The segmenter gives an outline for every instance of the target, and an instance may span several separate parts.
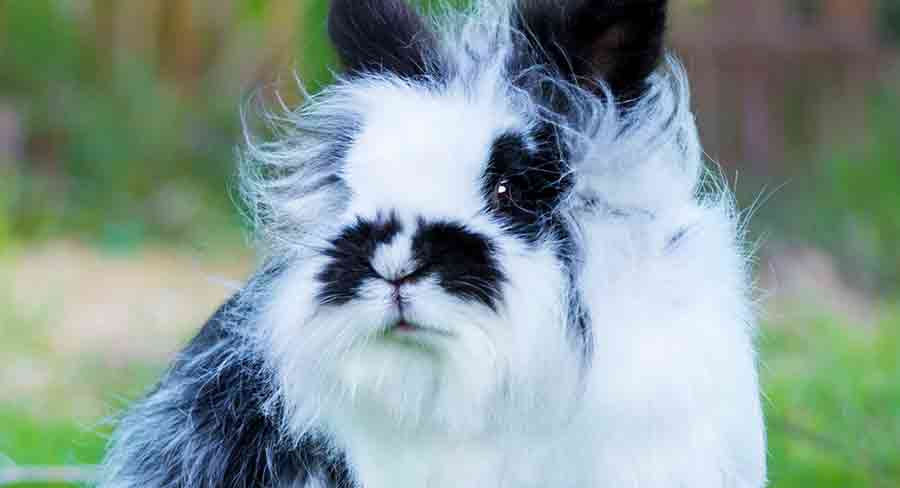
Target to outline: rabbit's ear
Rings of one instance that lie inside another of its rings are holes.
[[[390,73],[409,78],[421,77],[429,72],[429,63],[434,63],[437,43],[434,33],[430,31],[421,15],[403,0],[332,0],[328,24],[329,34],[347,73],[352,75]]]
[[[529,48],[539,56],[538,62],[550,65],[572,81],[592,90],[597,89],[596,80],[604,79],[618,100],[631,100],[643,93],[648,77],[657,66],[663,54],[663,40],[666,22],[666,0],[517,0],[517,11],[513,19],[514,25],[529,43]]]

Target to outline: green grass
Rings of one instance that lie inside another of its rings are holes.
[[[787,323],[773,323],[764,328],[760,341],[763,366],[762,371],[769,428],[770,476],[773,487],[811,487],[818,488],[891,487],[900,486],[900,350],[900,308],[892,308],[887,319],[874,326],[855,326],[824,318],[794,319]],[[0,400],[0,453],[21,464],[91,464],[101,460],[106,434],[101,417],[90,420],[74,420],[66,414],[65,400],[54,394],[51,402],[59,402],[58,415],[47,415],[45,406],[33,409]],[[108,399],[117,395],[132,397],[152,382],[158,368],[135,366],[132,375],[83,366],[84,390]],[[41,354],[32,337],[29,347],[30,353]],[[121,377],[136,378],[129,383],[123,383]]]
[[[97,464],[102,458],[106,441],[107,430],[78,424],[62,419],[35,418],[28,412],[22,409],[0,407],[0,452],[19,465],[74,465]],[[56,484],[22,484],[11,485],[17,488],[33,488],[62,487],[68,485]],[[3,465],[5,459],[0,456],[0,469]]]
[[[0,381],[13,381],[12,385],[5,384],[0,398],[0,469],[11,464],[23,466],[89,465],[101,462],[115,412],[126,404],[126,398],[135,398],[154,381],[162,367],[137,361],[113,365],[100,358],[73,357],[54,352],[50,344],[50,317],[25,313],[10,299],[6,290],[0,289],[0,354],[3,362]],[[15,484],[15,488],[38,488],[65,486],[56,484]]]
[[[894,308],[885,320],[873,327],[845,327],[823,318],[774,325],[767,328],[762,340],[764,367],[762,375],[766,396],[769,431],[770,477],[776,486],[793,487],[900,487],[900,310]]]

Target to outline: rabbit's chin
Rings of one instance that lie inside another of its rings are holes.
[[[339,413],[333,424],[339,429],[345,425],[388,426],[386,434],[399,431],[422,434],[439,433],[458,437],[476,437],[486,433],[509,429],[518,431],[552,429],[567,421],[576,406],[580,386],[578,364],[559,357],[555,358],[556,368],[544,368],[540,371],[513,368],[510,356],[522,355],[537,358],[555,348],[529,352],[509,350],[509,343],[485,333],[483,325],[457,324],[451,335],[426,331],[389,331],[352,349],[335,365],[336,381],[348,395],[331,411]],[[493,327],[508,329],[509,325],[498,324]]]
[[[499,396],[499,385],[503,384],[504,369],[496,358],[496,347],[477,325],[468,325],[443,328],[438,331],[401,322],[360,343],[345,353],[340,361],[334,365],[335,382],[347,393],[337,409],[371,419],[379,417],[389,425],[416,430],[438,430],[465,433],[482,431],[496,408]]]
[[[431,352],[403,350],[405,346],[382,344],[372,344],[365,349],[353,352],[340,367],[340,381],[353,395],[339,406],[339,410],[370,418],[379,418],[386,424],[412,429],[469,430],[474,426],[460,425],[462,421],[469,423],[484,416],[476,406],[485,404],[486,394],[493,389],[488,385],[471,384],[458,375],[443,375],[442,372],[454,368],[448,362]]]

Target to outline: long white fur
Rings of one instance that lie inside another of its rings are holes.
[[[577,116],[564,121],[547,116],[511,81],[503,63],[512,35],[507,2],[487,2],[440,26],[460,71],[449,83],[401,80],[385,75],[339,83],[310,98],[304,106],[280,120],[281,143],[248,142],[242,173],[245,193],[269,253],[288,262],[288,269],[260,302],[266,304],[250,339],[267,358],[278,384],[276,400],[286,406],[285,430],[297,438],[314,431],[326,434],[345,455],[356,478],[365,488],[446,487],[762,487],[765,483],[764,438],[752,337],[754,325],[747,253],[737,212],[726,188],[702,185],[703,163],[684,72],[673,58],[652,78],[650,92],[627,112],[560,80],[549,79],[573,100]],[[377,251],[375,265],[391,273],[407,265],[409,238],[418,218],[457,221],[497,241],[506,280],[498,312],[453,298],[428,279],[407,290],[414,320],[453,335],[424,337],[421,347],[392,344],[379,336],[391,320],[388,285],[369,284],[361,298],[337,309],[317,305],[315,275],[326,263],[319,252],[343,225],[384,211],[394,211],[406,229],[394,243]],[[482,212],[480,178],[494,137],[545,118],[557,124],[572,154],[576,191],[557,209],[576,230],[582,252],[578,287],[593,328],[590,366],[586,369],[570,343],[568,277],[549,242],[534,249],[504,233],[503,225]],[[342,185],[323,185],[324,178],[337,171]],[[328,156],[339,150],[341,163]]]

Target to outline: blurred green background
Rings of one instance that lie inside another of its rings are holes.
[[[329,82],[335,61],[324,39],[324,0],[0,0],[0,395],[0,485],[16,466],[86,466],[100,461],[110,416],[150,385],[172,355],[253,266],[245,229],[232,203],[235,148],[240,139],[239,107],[253,96],[267,101],[281,87],[289,104],[297,102],[292,73],[299,72],[312,89]],[[671,45],[687,66],[693,82],[696,109],[708,153],[734,183],[742,204],[755,212],[752,235],[760,240],[758,277],[764,320],[759,339],[769,429],[771,478],[773,487],[900,487],[900,62],[900,0],[674,0]],[[43,475],[73,478],[85,473],[48,470]]]

